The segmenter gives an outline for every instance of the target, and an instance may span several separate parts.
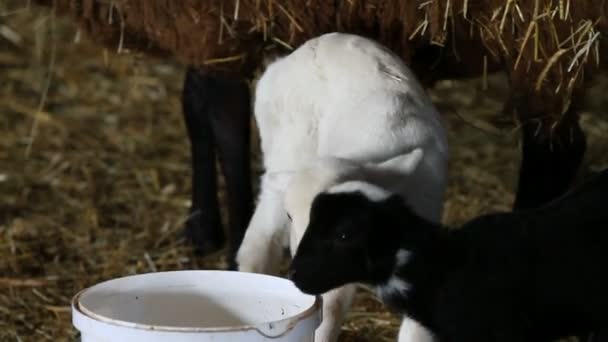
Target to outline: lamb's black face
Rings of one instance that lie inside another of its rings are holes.
[[[390,260],[397,248],[385,243],[389,229],[386,215],[381,210],[385,201],[375,202],[358,192],[349,193],[321,194],[316,197],[311,207],[309,224],[290,266],[290,278],[302,292],[313,294],[320,294],[349,283],[358,282],[371,282],[374,275],[378,270],[374,268],[374,262],[382,255],[386,253]]]

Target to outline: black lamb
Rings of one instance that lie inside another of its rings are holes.
[[[290,267],[290,277],[299,289],[308,294],[319,294],[348,283],[362,283],[372,286],[386,305],[418,322],[439,342],[482,342],[553,341],[563,337],[576,336],[599,342],[608,340],[608,170],[569,193],[539,208],[520,212],[491,214],[476,218],[454,230],[428,222],[415,214],[401,197],[384,191],[385,196],[379,198],[377,186],[367,183],[359,183],[361,191],[355,194],[335,193],[330,190],[317,196],[311,207],[309,224]],[[370,189],[374,189],[376,196],[369,198]]]

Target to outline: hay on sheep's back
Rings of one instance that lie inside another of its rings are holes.
[[[606,1],[542,0],[519,1],[513,0],[487,0],[481,1],[459,0],[402,1],[392,0],[345,0],[337,1],[315,0],[206,0],[165,1],[121,0],[102,2],[91,0],[36,0],[47,5],[55,4],[58,13],[71,13],[90,34],[92,38],[117,50],[132,49],[153,54],[173,55],[185,63],[228,72],[242,72],[258,65],[265,51],[275,48],[288,50],[315,36],[332,31],[345,31],[375,37],[407,59],[430,45],[447,46],[445,53],[458,63],[448,61],[447,68],[462,67],[480,71],[494,70],[503,63],[517,87],[515,96],[535,93],[551,101],[536,101],[542,105],[555,106],[550,110],[560,115],[567,110],[572,93],[583,86],[585,73],[590,73],[600,62],[600,52],[606,48],[600,45],[599,32],[607,32],[608,5]],[[561,103],[555,103],[555,98],[566,99]]]

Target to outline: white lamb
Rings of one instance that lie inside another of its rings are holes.
[[[237,256],[240,271],[276,274],[282,257],[283,248],[289,246],[293,255],[308,223],[309,205],[316,194],[348,179],[366,179],[403,196],[420,215],[432,221],[440,222],[446,185],[448,152],[446,134],[438,112],[412,72],[399,58],[375,41],[349,34],[331,33],[312,39],[290,54],[271,63],[256,85],[255,115],[260,133],[265,171],[261,178],[261,189],[257,206]],[[335,341],[355,291],[352,285],[323,294],[323,322],[316,332],[316,341]],[[400,332],[400,340],[419,341],[415,324],[404,324],[413,328]],[[286,204],[290,207],[293,224],[289,221]]]

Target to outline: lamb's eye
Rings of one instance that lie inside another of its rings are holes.
[[[288,213],[286,213],[287,217],[291,222],[292,220],[292,218],[290,214]]]

